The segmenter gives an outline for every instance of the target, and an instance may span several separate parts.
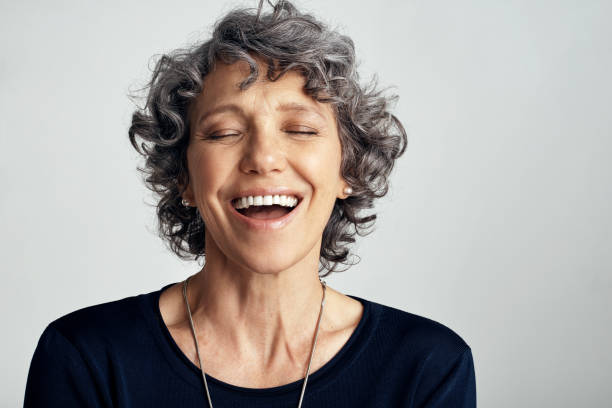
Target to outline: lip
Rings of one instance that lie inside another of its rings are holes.
[[[277,230],[283,228],[295,218],[296,214],[301,210],[302,196],[294,192],[278,192],[272,193],[271,190],[265,190],[266,194],[260,192],[264,190],[248,190],[248,194],[244,195],[275,195],[275,194],[282,195],[293,195],[298,197],[298,203],[290,212],[281,217],[273,219],[258,219],[247,217],[240,213],[232,204],[232,200],[228,202],[230,213],[233,215],[248,228],[256,231]],[[237,198],[242,196],[236,196]]]

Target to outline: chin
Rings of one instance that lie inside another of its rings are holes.
[[[261,274],[278,274],[292,267],[296,262],[284,262],[277,260],[273,261],[263,262],[259,259],[254,262],[247,262],[245,266],[249,269],[256,273]]]
[[[290,257],[287,250],[271,251],[256,251],[252,250],[248,253],[243,255],[240,263],[249,270],[259,274],[277,274],[289,269],[299,263],[303,257],[299,257],[297,253]]]

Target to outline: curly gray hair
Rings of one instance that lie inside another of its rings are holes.
[[[369,233],[376,219],[376,214],[360,214],[361,210],[372,208],[374,199],[384,196],[388,190],[388,177],[396,160],[407,148],[407,136],[402,124],[388,109],[398,96],[384,96],[374,80],[364,87],[359,84],[353,40],[331,29],[314,17],[299,11],[288,1],[278,1],[270,13],[262,13],[263,0],[257,9],[237,9],[230,12],[215,24],[211,40],[185,49],[178,49],[159,58],[147,87],[146,104],[134,112],[129,132],[130,143],[145,159],[145,168],[137,168],[146,175],[144,180],[147,187],[158,195],[157,212],[160,236],[167,241],[171,250],[181,258],[198,260],[205,255],[204,241],[205,225],[196,207],[186,207],[181,204],[182,195],[189,179],[186,162],[186,152],[189,140],[188,106],[202,91],[203,78],[213,70],[216,60],[229,64],[240,60],[249,63],[251,73],[240,83],[240,89],[245,89],[257,79],[259,73],[254,54],[268,63],[267,78],[273,82],[291,69],[305,77],[304,91],[317,101],[331,104],[336,116],[342,149],[341,174],[354,191],[347,199],[337,199],[323,234],[320,252],[320,274],[326,276],[337,269],[340,264],[350,266],[348,246],[355,242],[355,234],[363,236]]]

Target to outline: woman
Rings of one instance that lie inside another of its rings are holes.
[[[201,271],[182,282],[168,285],[158,291],[76,311],[51,323],[42,335],[32,361],[26,389],[25,406],[204,407],[475,407],[475,382],[470,348],[452,330],[430,320],[333,290],[320,279],[348,262],[348,245],[375,220],[375,215],[359,215],[387,191],[387,177],[407,143],[401,123],[387,110],[390,100],[375,89],[362,89],[358,83],[352,40],[329,29],[310,15],[301,14],[290,2],[279,2],[269,14],[247,10],[232,11],[216,24],[212,39],[191,49],[178,51],[160,58],[151,81],[146,106],[135,113],[129,133],[132,144],[146,159],[147,185],[161,196],[158,205],[160,232],[177,256],[207,259]]]

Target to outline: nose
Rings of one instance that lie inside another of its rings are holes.
[[[244,144],[244,152],[240,164],[240,169],[247,174],[259,174],[261,175],[276,172],[282,172],[286,165],[286,158],[279,139],[272,128],[265,129],[261,128],[252,130],[247,137],[247,143]]]

